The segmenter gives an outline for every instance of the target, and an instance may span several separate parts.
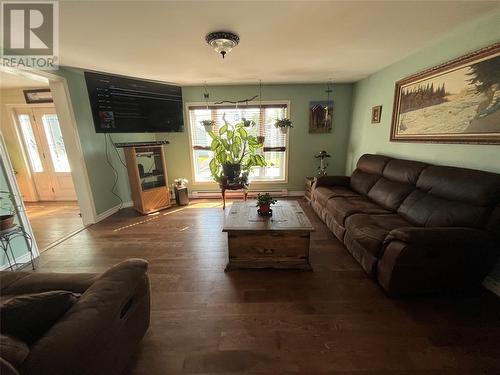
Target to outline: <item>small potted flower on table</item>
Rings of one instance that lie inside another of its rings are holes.
[[[269,193],[261,194],[259,192],[257,200],[258,214],[261,216],[271,216],[272,212],[271,205],[275,204],[278,201],[272,197]]]

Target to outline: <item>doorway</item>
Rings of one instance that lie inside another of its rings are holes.
[[[28,158],[33,182],[40,201],[76,201],[77,197],[72,179],[71,171],[57,115],[54,107],[38,107],[36,108],[16,108],[14,111],[23,149]]]
[[[84,228],[74,182],[63,131],[56,108],[52,103],[27,104],[23,90],[49,89],[48,79],[45,84],[38,81],[30,83],[26,77],[19,79],[2,72],[0,103],[2,108],[2,133],[7,145],[7,151],[19,189],[24,208],[32,229],[34,237],[40,251],[49,249]]]

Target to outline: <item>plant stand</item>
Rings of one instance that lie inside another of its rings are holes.
[[[225,194],[226,190],[243,190],[244,201],[248,200],[247,199],[248,191],[249,184],[236,183],[232,183],[226,182],[228,183],[221,183],[219,184],[221,191],[223,202],[223,209],[225,209],[226,203],[225,198]]]
[[[34,271],[35,269],[33,254],[32,249],[33,241],[32,237],[19,225],[15,225],[15,226],[6,230],[0,231],[0,248],[4,251],[9,265],[9,269],[12,271],[19,269],[30,263]],[[12,241],[16,238],[24,238],[26,242],[30,256],[30,261],[25,263],[17,263],[12,247]]]

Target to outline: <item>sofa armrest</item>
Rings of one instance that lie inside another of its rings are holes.
[[[321,177],[317,177],[314,187],[327,186],[343,186],[348,187],[350,182],[350,177],[348,176],[319,176]]]
[[[132,259],[120,263],[99,276],[89,289],[82,295],[77,303],[38,341],[31,347],[29,355],[19,372],[29,374],[49,374],[54,375],[71,374],[75,375],[92,374],[118,374],[122,370],[149,326],[150,312],[150,292],[147,271],[148,262],[140,259]]]
[[[387,236],[384,242],[386,243],[395,240],[403,241],[409,244],[430,245],[443,249],[446,247],[452,248],[461,247],[468,247],[472,245],[490,245],[493,239],[489,233],[483,230],[464,227],[433,227],[429,228],[421,227],[403,227],[391,231]]]
[[[445,291],[470,287],[479,284],[494,264],[496,253],[495,244],[492,237],[488,232],[471,228],[429,228],[410,227],[396,229],[390,232],[385,239],[382,255],[377,264],[377,279],[389,295],[395,296],[439,293]]]
[[[75,293],[84,293],[94,282],[98,275],[93,273],[79,273],[75,274],[67,273],[42,273],[20,272],[11,272],[5,271],[0,274],[1,295],[14,295],[36,293],[41,293],[56,290],[64,290],[71,291]]]

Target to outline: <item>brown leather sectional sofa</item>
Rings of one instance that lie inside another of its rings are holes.
[[[377,280],[387,293],[394,296],[413,294],[434,293],[471,286],[481,281],[493,265],[500,249],[500,175],[476,170],[432,165],[421,162],[397,159],[381,155],[366,154],[359,159],[356,169],[350,177],[340,176],[325,176],[318,179],[313,189],[311,204],[316,212],[368,274]]]

